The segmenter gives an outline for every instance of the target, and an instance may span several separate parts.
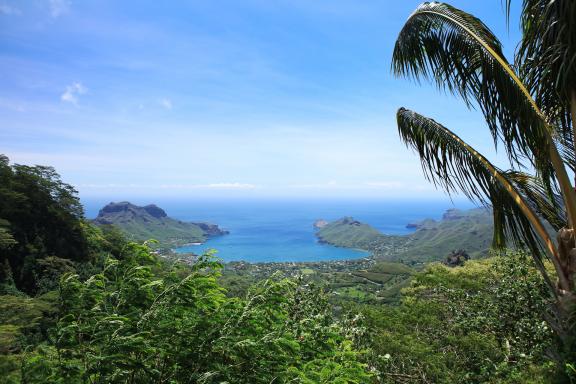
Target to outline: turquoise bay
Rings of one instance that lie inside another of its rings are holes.
[[[427,218],[439,219],[445,210],[454,206],[445,200],[439,201],[359,200],[303,200],[260,199],[224,200],[147,200],[135,199],[131,202],[142,204],[154,203],[165,209],[169,216],[184,221],[204,221],[218,224],[221,228],[231,231],[229,235],[213,238],[201,245],[191,245],[175,249],[180,253],[192,252],[198,254],[215,248],[218,257],[227,262],[242,260],[254,263],[259,262],[296,262],[352,259],[365,257],[370,255],[363,251],[335,247],[318,243],[313,226],[316,219],[335,220],[344,216],[351,216],[374,227],[386,234],[405,234],[410,232],[405,224]],[[84,202],[88,217],[95,216],[99,207],[108,202]],[[470,208],[470,203],[456,203],[457,208]]]

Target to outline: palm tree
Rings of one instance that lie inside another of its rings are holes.
[[[574,334],[571,318],[575,303],[576,251],[575,235],[576,221],[576,193],[569,176],[576,172],[576,0],[523,0],[521,24],[523,33],[513,65],[505,58],[500,41],[482,21],[467,13],[443,3],[423,3],[412,13],[398,36],[393,53],[392,70],[398,76],[432,80],[438,88],[461,97],[468,107],[478,106],[482,112],[496,145],[502,143],[510,161],[511,170],[501,170],[449,129],[429,118],[404,108],[398,109],[397,120],[400,138],[419,153],[426,178],[449,193],[460,190],[471,199],[492,207],[494,219],[493,246],[499,248],[511,243],[530,249],[536,264],[556,299],[556,318],[549,320],[568,349]],[[548,258],[554,266],[556,278],[554,283],[543,264]],[[556,243],[546,228],[550,226],[558,233]],[[506,1],[506,12],[509,17],[510,1]]]

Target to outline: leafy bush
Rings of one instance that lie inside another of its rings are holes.
[[[438,264],[432,264],[424,271],[415,276],[411,288],[405,289],[403,303],[397,307],[365,307],[366,326],[370,331],[365,345],[372,350],[368,362],[377,372],[381,382],[415,383],[422,382],[448,383],[465,382],[492,383],[548,383],[554,365],[548,361],[547,354],[554,346],[553,334],[544,321],[551,298],[544,282],[526,255],[522,253],[510,253],[504,256],[481,261],[469,261],[462,267],[451,268]]]
[[[222,266],[207,256],[201,258],[191,268],[176,264],[167,272],[154,274],[159,262],[144,246],[130,244],[123,259],[108,258],[102,272],[82,281],[77,275],[70,273],[63,276],[60,287],[60,317],[56,328],[54,345],[39,348],[25,358],[22,380],[29,383],[42,382],[143,383],[154,382],[197,383],[261,383],[280,382],[323,383],[368,383],[370,378],[360,360],[361,353],[354,349],[351,334],[355,332],[354,325],[333,320],[325,295],[317,288],[277,276],[259,283],[250,289],[245,299],[227,298],[217,280]]]

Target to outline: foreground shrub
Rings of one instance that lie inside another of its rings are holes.
[[[348,326],[333,319],[325,297],[320,290],[277,276],[259,283],[250,289],[245,299],[227,298],[216,280],[222,267],[208,256],[201,258],[190,268],[175,264],[169,272],[156,276],[157,260],[145,247],[132,244],[128,253],[121,261],[109,257],[102,272],[82,281],[74,274],[64,275],[60,287],[60,316],[54,337],[54,345],[38,349],[24,360],[23,381],[33,382],[147,383],[167,382],[174,383],[264,383],[277,382],[328,383],[362,383],[370,381],[364,365],[359,362],[359,355],[346,335],[351,332]]]
[[[546,285],[528,256],[522,253],[511,253],[505,256],[479,261],[469,261],[462,267],[451,268],[440,264],[431,265],[421,273],[415,276],[412,286],[405,290],[402,304],[397,307],[365,307],[366,326],[370,331],[366,346],[372,349],[368,362],[378,373],[381,383],[457,383],[464,382],[487,383],[549,383],[555,365],[549,361],[555,347],[553,334],[544,320],[551,301]]]

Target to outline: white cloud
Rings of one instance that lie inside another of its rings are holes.
[[[70,11],[70,2],[67,0],[49,0],[49,4],[50,14],[53,18],[57,18],[62,15]]]
[[[162,98],[164,99],[159,100],[160,105],[165,108],[165,109],[170,110],[173,108],[173,105],[171,100],[167,98]]]
[[[83,94],[87,93],[88,89],[79,82],[75,82],[67,87],[65,91],[61,96],[61,101],[69,102],[75,105],[78,103],[78,97]]]
[[[0,3],[0,14],[7,15],[20,15],[21,13],[21,11],[19,9],[4,3]]]

